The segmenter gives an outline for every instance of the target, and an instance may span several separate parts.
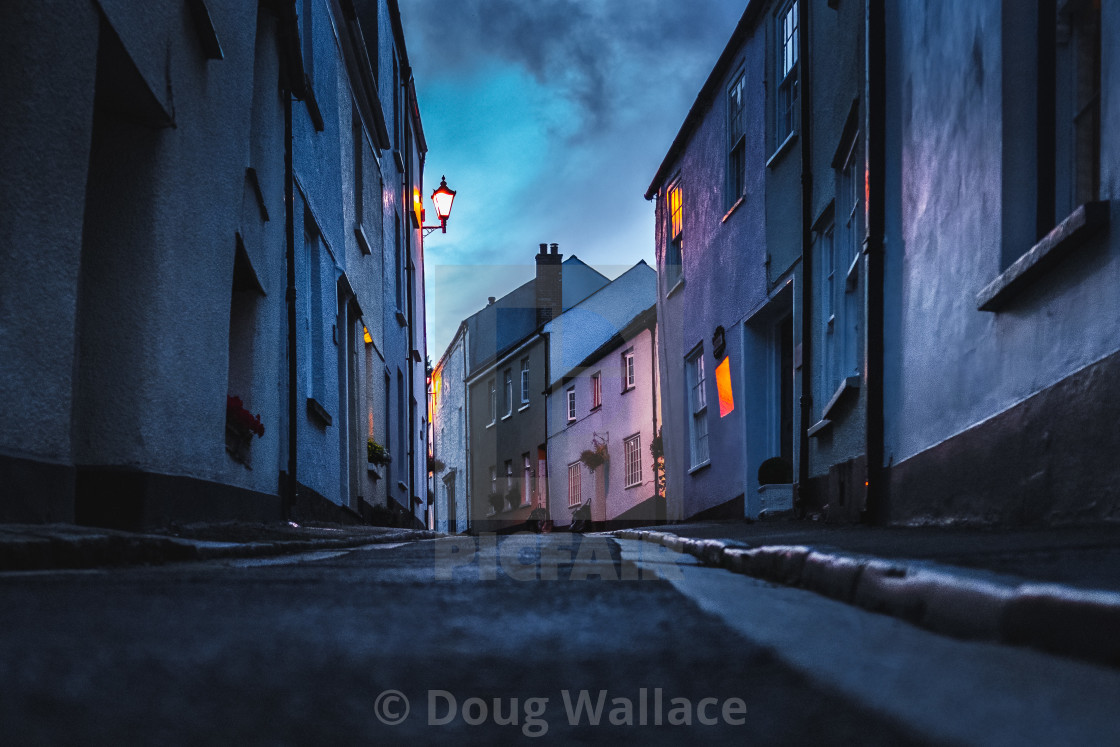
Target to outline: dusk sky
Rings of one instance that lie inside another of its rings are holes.
[[[429,356],[436,363],[461,320],[484,306],[488,296],[501,296],[533,276],[533,257],[540,242],[558,243],[566,258],[574,254],[612,279],[642,258],[653,266],[653,205],[642,196],[743,10],[745,2],[725,0],[401,0],[401,11],[429,151],[426,169],[426,199],[443,174],[458,193],[446,234],[432,233],[425,245]]]

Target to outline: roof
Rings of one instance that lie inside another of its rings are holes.
[[[666,155],[656,173],[644,196],[648,200],[652,199],[668,176],[688,142],[691,135],[705,115],[712,102],[718,94],[721,81],[729,69],[741,45],[746,39],[765,0],[748,0],[746,7],[728,42],[698,94]]]
[[[468,330],[468,366],[470,373],[474,373],[524,342],[537,331],[535,277],[466,319]],[[610,282],[606,277],[573,255],[561,263],[562,283],[562,309],[568,310]]]
[[[582,367],[597,351],[601,351],[607,343],[621,344],[620,334],[632,326],[633,322],[655,305],[657,294],[657,273],[642,260],[611,282],[545,325],[543,329],[549,335],[549,386],[555,384],[576,369]]]

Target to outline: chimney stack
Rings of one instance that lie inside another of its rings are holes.
[[[562,313],[562,263],[563,255],[559,253],[559,245],[553,242],[549,253],[549,244],[541,243],[536,258],[535,300],[536,304],[536,321],[538,328]]]
[[[489,296],[491,297],[488,297],[488,306],[494,304],[497,298],[493,296]]]

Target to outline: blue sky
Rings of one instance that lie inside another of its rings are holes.
[[[444,173],[457,195],[447,234],[431,233],[425,245],[429,356],[438,361],[460,321],[485,305],[488,296],[501,296],[531,277],[537,244],[557,242],[565,256],[574,255],[613,278],[642,258],[653,265],[653,207],[642,195],[746,4],[738,0],[400,0],[401,12],[429,150],[425,177],[429,194]]]

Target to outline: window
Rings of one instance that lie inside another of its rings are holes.
[[[638,485],[642,482],[642,476],[640,446],[640,435],[636,434],[624,441],[625,455],[625,486],[630,487]]]
[[[521,361],[521,403],[526,406],[529,402],[529,359],[527,358]]]
[[[679,179],[670,185],[667,191],[668,217],[668,239],[665,255],[665,266],[664,270],[667,286],[671,289],[680,278],[682,273],[683,253],[683,200],[681,186]]]
[[[497,405],[496,400],[496,381],[492,377],[488,382],[488,409],[490,418],[488,423],[493,424],[496,420]]]
[[[523,467],[522,482],[522,504],[528,504],[531,500],[533,483],[532,478],[532,471],[530,454],[525,452],[522,456]]]
[[[305,296],[307,300],[305,308],[306,326],[310,334],[305,335],[306,386],[307,396],[317,401],[321,406],[325,401],[325,366],[326,358],[324,326],[326,319],[326,303],[323,292],[322,253],[322,240],[310,212],[305,210],[305,254],[308,264],[308,292]]]
[[[799,23],[798,0],[792,0],[782,5],[776,17],[776,78],[778,82],[776,100],[774,148],[780,147],[797,129],[798,121],[799,81],[799,68],[798,49]]]
[[[817,236],[817,255],[816,259],[819,270],[817,286],[817,299],[820,310],[820,323],[821,367],[820,386],[817,394],[818,406],[823,407],[829,400],[836,389],[840,378],[837,349],[836,293],[837,259],[837,251],[834,224],[830,222]]]
[[[1040,70],[1040,120],[1053,117],[1053,130],[1040,132],[1040,168],[1051,172],[1040,174],[1039,239],[1080,205],[1100,199],[1101,107],[1101,0],[1086,0],[1056,3],[1051,0],[1040,4],[1055,27],[1040,31],[1040,41],[1052,48],[1040,56],[1040,65],[1050,65],[1052,70]]]
[[[702,347],[695,351],[686,362],[688,394],[691,416],[689,421],[690,439],[690,461],[693,468],[703,465],[709,461],[708,434],[706,415],[706,396],[703,351]]]
[[[625,391],[634,387],[636,383],[634,353],[633,349],[629,349],[622,354],[623,372],[623,390]]]
[[[744,102],[745,76],[741,72],[728,90],[728,142],[729,152],[727,166],[727,185],[726,206],[729,210],[745,191],[745,139]]]
[[[404,286],[405,282],[404,277],[404,253],[402,237],[401,217],[398,211],[395,215],[395,249],[396,256],[395,279],[395,295],[396,307],[398,311],[403,311],[404,307]]]
[[[839,377],[858,375],[860,371],[858,341],[862,311],[862,302],[856,291],[859,275],[859,258],[861,254],[864,235],[864,166],[861,154],[859,132],[852,139],[838,175],[837,196],[837,221],[840,233],[838,245],[834,250],[838,259],[837,269],[843,274],[838,284],[838,292],[842,298],[836,302],[840,313],[836,331],[838,335],[837,348]]]
[[[602,402],[601,372],[597,372],[591,376],[591,395],[592,405],[591,409],[594,410],[600,407]]]
[[[568,465],[568,497],[569,507],[574,507],[581,504],[581,463],[577,461]]]
[[[576,395],[574,387],[572,387],[567,390],[567,422],[571,423],[575,422],[577,416],[576,409]]]
[[[507,416],[511,415],[513,410],[513,386],[512,373],[511,369],[507,369],[504,373],[504,382],[505,414]]]
[[[507,494],[514,486],[514,473],[512,460],[506,460],[504,465],[506,480],[505,487]]]
[[[490,490],[490,495],[499,495],[497,480],[497,471],[496,466],[492,465],[489,468]],[[491,513],[495,512],[496,508],[492,503],[491,506]]]
[[[364,138],[362,121],[355,106],[352,110],[352,133],[354,182],[353,187],[354,221],[356,225],[361,226],[363,222],[364,210],[364,177],[363,168]]]

